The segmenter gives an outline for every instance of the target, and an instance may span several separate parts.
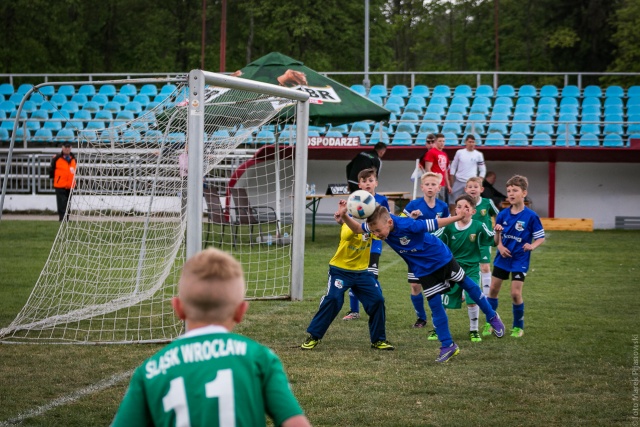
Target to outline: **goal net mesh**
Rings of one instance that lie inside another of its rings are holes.
[[[168,96],[138,112],[127,104],[124,110],[132,114],[116,113],[111,121],[102,114],[78,129],[74,152],[77,159],[76,182],[67,211],[67,219],[62,222],[45,266],[26,304],[11,324],[0,331],[0,342],[100,343],[160,342],[172,340],[182,332],[183,324],[172,313],[171,298],[176,295],[180,271],[185,259],[185,251],[188,162],[188,100],[186,80],[173,79],[161,92]],[[213,245],[231,253],[243,264],[247,286],[247,298],[288,298],[290,294],[294,161],[291,148],[295,140],[295,108],[292,101],[235,89],[207,87],[204,117],[203,247]]]

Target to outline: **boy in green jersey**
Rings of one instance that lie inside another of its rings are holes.
[[[206,249],[185,262],[178,287],[179,295],[171,301],[177,317],[185,321],[186,333],[148,359],[135,370],[128,389],[113,422],[114,426],[265,426],[267,414],[276,426],[305,427],[310,425],[292,392],[279,358],[268,348],[246,337],[230,332],[242,319],[248,307],[245,297],[245,284],[241,264],[230,255],[215,249]]]
[[[472,218],[475,211],[475,203],[470,195],[464,194],[456,198],[455,205],[456,213],[463,212],[469,212],[462,219],[437,230],[434,234],[442,240],[451,250],[455,259],[465,272],[475,283],[479,283],[480,271],[481,250],[482,246],[494,245],[494,232],[483,223]],[[479,308],[465,290],[465,299],[467,305],[470,322],[470,330],[469,335],[472,342],[482,342],[478,329]],[[445,295],[451,300],[460,299],[462,289],[456,286]]]

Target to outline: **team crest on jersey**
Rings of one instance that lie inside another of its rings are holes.
[[[366,242],[367,241],[371,238],[370,234],[368,233],[363,233],[362,236],[362,241]]]
[[[442,216],[442,212],[438,212],[436,215],[436,218],[441,218]]]
[[[480,212],[481,216],[486,216],[487,214],[487,210],[485,209],[481,209]]]
[[[410,243],[410,239],[409,239],[405,236],[399,239],[400,244],[404,246],[408,245]]]
[[[475,234],[470,234],[469,237],[470,242],[475,242],[477,237],[477,235]]]
[[[342,289],[343,287],[343,281],[340,279],[336,279],[334,282],[334,286],[339,289]]]
[[[525,227],[525,222],[523,221],[517,221],[515,227],[516,230],[519,231],[523,231]]]

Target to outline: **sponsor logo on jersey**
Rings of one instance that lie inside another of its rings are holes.
[[[340,279],[336,279],[334,282],[334,286],[339,289],[342,289],[343,287],[343,281]]]
[[[454,236],[456,235],[452,236],[452,240],[456,240],[456,236]]]
[[[525,227],[525,221],[517,221],[515,227],[516,230],[519,231],[523,231]]]
[[[399,239],[400,244],[404,246],[408,245],[409,244],[411,240],[404,236]]]
[[[475,234],[470,234],[469,237],[470,242],[475,242],[477,237],[477,235]]]

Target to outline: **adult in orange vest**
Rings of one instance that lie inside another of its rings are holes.
[[[71,153],[71,143],[64,143],[62,147],[62,152],[53,157],[51,162],[49,175],[52,180],[56,195],[57,209],[59,217],[59,222],[65,218],[65,214],[71,195],[71,190],[75,185],[76,159],[73,153]]]

